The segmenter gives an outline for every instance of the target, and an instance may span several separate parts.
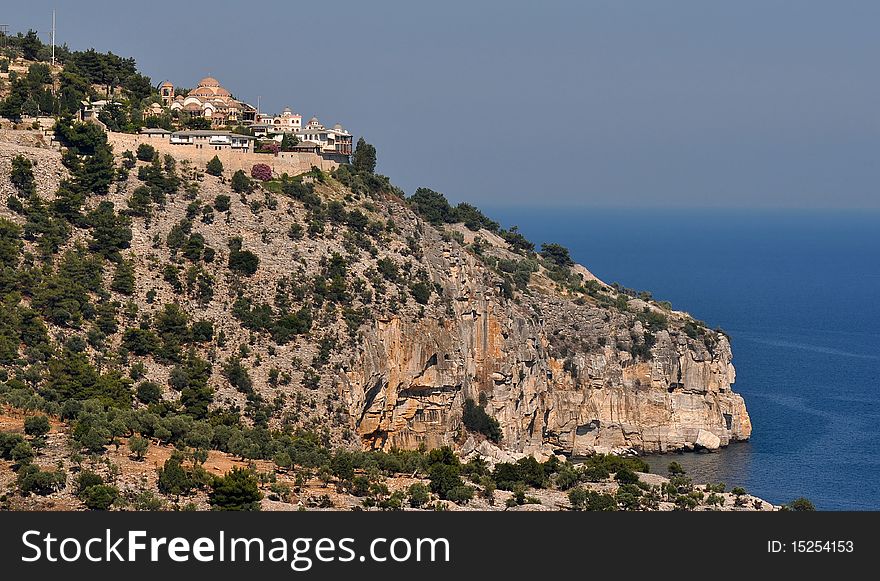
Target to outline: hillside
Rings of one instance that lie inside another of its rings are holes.
[[[506,231],[467,204],[452,208],[441,195],[423,188],[408,200],[368,163],[259,182],[240,173],[211,175],[181,154],[177,159],[148,151],[112,151],[98,127],[62,121],[56,134],[66,146],[63,153],[47,148],[37,132],[7,131],[0,137],[0,246],[4,264],[0,283],[5,305],[0,328],[0,395],[12,405],[61,418],[72,448],[101,455],[111,446],[142,435],[158,446],[210,450],[251,461],[273,460],[318,468],[313,447],[383,450],[452,447],[464,458],[481,457],[493,464],[535,455],[539,459],[629,450],[652,451],[719,447],[750,436],[750,423],[742,398],[729,389],[734,377],[728,338],[649,296],[600,282],[557,245],[545,245],[540,253],[514,230]]]

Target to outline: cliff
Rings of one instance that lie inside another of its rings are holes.
[[[558,268],[530,252],[517,249],[492,229],[471,230],[460,224],[430,225],[387,185],[366,184],[347,174],[311,172],[289,191],[281,191],[276,181],[242,194],[231,191],[227,177],[205,176],[203,164],[180,158],[172,171],[181,184],[147,214],[128,211],[142,181],[135,176],[143,161],[116,182],[108,195],[88,197],[84,212],[110,200],[117,212],[130,212],[131,243],[121,254],[135,266],[135,290],[130,297],[105,289],[118,308],[119,328],[85,350],[93,360],[112,365],[144,364],[146,379],[162,386],[162,399],[179,403],[181,394],[169,386],[175,362],[129,352],[120,361],[110,355],[122,346],[124,330],[157,319],[165,305],[177,303],[189,319],[211,322],[214,340],[192,347],[214,364],[207,384],[213,391],[212,408],[248,409],[252,398],[232,384],[223,366],[238,357],[263,401],[271,403],[269,426],[328,427],[335,442],[374,448],[463,445],[469,440],[461,419],[465,400],[472,399],[498,421],[503,435],[499,446],[507,452],[584,454],[621,449],[652,451],[717,447],[748,438],[752,427],[742,398],[730,389],[735,377],[728,337],[663,304],[602,283],[581,266]],[[28,218],[10,208],[9,199],[16,194],[9,180],[11,159],[18,154],[34,160],[38,194],[50,204],[61,179],[67,175],[59,152],[18,142],[0,141],[0,216],[23,226]],[[309,309],[310,328],[281,340],[273,329],[283,314]],[[259,268],[249,277],[230,271],[231,239],[259,258]],[[199,233],[213,260],[185,255],[169,241],[183,230],[185,241]],[[46,319],[50,337],[88,334],[88,324],[73,327]],[[89,242],[89,229],[75,226],[56,254]],[[532,271],[512,286],[509,266],[527,260]],[[230,210],[221,210],[217,195],[230,196]],[[37,254],[37,240],[24,240],[25,251]],[[104,279],[113,277],[113,264],[104,265]],[[270,323],[255,320],[267,307]],[[136,316],[123,312],[132,303]]]

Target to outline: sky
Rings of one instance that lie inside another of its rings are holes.
[[[134,58],[156,84],[166,79],[188,88],[207,74],[215,77],[239,98],[274,113],[289,105],[306,120],[315,114],[327,126],[338,123],[377,146],[380,171],[409,194],[422,185],[483,207],[763,208],[880,209],[880,77],[878,73],[880,2],[848,0],[692,0],[470,1],[418,2],[411,0],[304,2],[257,0],[199,2],[76,0],[5,2],[0,18],[13,31],[35,28],[47,42],[53,7],[57,12],[57,41],[76,49],[94,48]]]

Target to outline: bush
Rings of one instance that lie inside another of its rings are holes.
[[[138,385],[136,396],[138,400],[145,404],[151,404],[158,403],[162,397],[162,392],[161,388],[156,382],[146,381]]]
[[[546,260],[559,267],[565,268],[573,266],[574,262],[571,258],[568,249],[558,244],[552,243],[546,243],[541,246],[540,255]]]
[[[804,497],[800,497],[785,505],[788,510],[795,511],[816,511],[815,507],[811,501]]]
[[[573,510],[584,511],[615,511],[618,509],[616,499],[611,495],[588,490],[578,487],[571,490],[568,495]]]
[[[119,497],[119,492],[117,488],[111,485],[102,484],[89,487],[82,494],[80,498],[89,509],[94,510],[108,510]]]
[[[251,177],[258,180],[263,181],[268,181],[272,179],[272,170],[270,166],[266,164],[259,163],[252,166]]]
[[[252,191],[253,187],[252,181],[248,177],[243,170],[238,170],[233,175],[231,183],[232,190],[238,193],[248,193]]]
[[[684,475],[686,472],[682,466],[678,462],[674,461],[669,464],[667,470],[669,475],[672,476]]]
[[[451,491],[464,486],[464,483],[460,477],[460,466],[440,463],[437,463],[432,465],[429,471],[430,487],[432,492],[436,494],[442,499],[446,499]]]
[[[409,502],[411,507],[416,508],[420,508],[428,502],[430,501],[430,491],[428,487],[421,483],[413,483],[408,489]]]
[[[423,281],[419,281],[410,286],[410,291],[416,302],[423,305],[427,305],[430,299],[432,292],[432,287]]]
[[[628,468],[623,467],[619,469],[615,475],[615,480],[622,484],[635,484],[639,482],[639,478],[637,474]]]
[[[32,493],[45,496],[64,488],[66,480],[66,474],[63,470],[49,471],[44,471],[32,464],[29,464],[20,468],[17,477],[17,484],[21,492],[26,495]]]
[[[465,402],[463,417],[463,422],[466,428],[471,431],[483,434],[490,440],[497,443],[501,441],[502,437],[502,432],[499,424],[497,420],[486,413],[484,409],[476,404],[472,399],[468,398]]]
[[[259,258],[253,252],[245,250],[241,250],[241,238],[235,238],[229,241],[230,252],[228,265],[231,270],[248,276],[255,274],[259,267]]]
[[[36,185],[32,169],[34,164],[29,159],[17,154],[12,161],[12,168],[10,176],[10,181],[22,197],[28,198],[36,193]]]
[[[223,165],[218,156],[215,155],[206,165],[206,171],[209,175],[216,176],[221,176],[224,169]]]
[[[263,495],[259,490],[256,479],[250,471],[236,467],[222,477],[215,477],[209,495],[209,502],[215,510],[251,511],[260,510],[260,501]]]
[[[529,456],[521,459],[514,463],[499,463],[495,465],[492,476],[498,488],[504,490],[513,490],[518,483],[521,483],[536,488],[545,488],[547,481],[547,473],[544,466],[533,457]]]
[[[161,493],[178,497],[182,494],[188,493],[195,485],[188,471],[182,467],[183,457],[181,453],[173,453],[171,457],[167,459],[162,468],[158,469],[158,489]]]
[[[453,488],[446,493],[446,499],[457,504],[466,504],[473,499],[474,493],[473,487],[465,485],[457,486]]]
[[[135,435],[130,438],[128,443],[130,451],[133,453],[138,460],[142,460],[145,456],[149,446],[149,440],[138,435]]]
[[[31,416],[26,418],[24,422],[24,430],[27,435],[34,437],[40,437],[46,435],[50,430],[51,426],[48,417],[44,415],[38,415],[36,416]]]
[[[157,153],[154,147],[145,143],[141,143],[138,147],[136,151],[136,156],[138,160],[146,162],[152,162],[156,157]]]
[[[214,208],[219,212],[225,212],[229,211],[230,207],[230,197],[224,194],[220,194],[215,197],[214,204]]]

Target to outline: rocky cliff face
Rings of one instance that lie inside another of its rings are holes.
[[[215,405],[246,409],[248,401],[221,372],[223,363],[238,357],[251,375],[256,392],[274,405],[270,426],[326,427],[336,441],[378,448],[463,444],[468,438],[461,419],[464,402],[472,398],[499,422],[504,436],[499,446],[511,452],[585,454],[624,448],[658,451],[703,447],[711,449],[750,437],[751,425],[742,397],[731,391],[734,375],[728,338],[667,306],[603,284],[582,267],[565,268],[564,285],[534,254],[513,248],[494,232],[468,230],[462,225],[431,226],[418,217],[402,199],[390,193],[355,191],[328,176],[312,183],[320,202],[293,198],[261,188],[247,194],[233,194],[226,180],[205,175],[199,165],[178,159],[179,188],[145,217],[133,214],[131,248],[123,253],[136,271],[135,293],[127,297],[106,289],[106,299],[119,306],[134,303],[136,315],[120,319],[120,330],[87,353],[105,361],[120,344],[124,328],[153,322],[164,304],[175,302],[192,320],[207,319],[224,339],[192,347],[213,363],[209,384]],[[50,202],[65,172],[57,151],[0,139],[0,216],[22,225],[26,219],[7,204],[14,191],[8,179],[12,157],[20,154],[34,160],[39,195]],[[234,305],[243,298],[272,308],[275,313],[312,309],[312,329],[280,344],[256,324],[244,325]],[[168,387],[173,364],[129,353],[122,360],[145,365],[145,379],[163,385],[163,399],[174,401],[181,395]],[[216,254],[212,261],[186,258],[168,242],[173,230],[199,235]],[[260,268],[250,278],[229,271],[228,241],[235,237],[260,258]],[[123,212],[142,185],[134,168],[107,196],[88,199],[85,211],[106,199]],[[347,273],[333,297],[317,281],[331,276],[328,263],[336,254]],[[532,271],[517,287],[510,287],[509,264],[530,262]],[[61,252],[89,239],[89,231],[76,226]],[[84,337],[88,328],[61,328],[47,321],[51,337],[81,333]],[[426,301],[413,300],[415,281],[428,282],[430,295]],[[370,224],[366,228],[343,215],[356,210]],[[215,200],[219,194],[231,197],[231,209],[223,211]],[[402,274],[381,276],[383,259]],[[103,277],[110,279],[114,266],[107,263]]]
[[[409,321],[396,317],[380,320],[366,333],[363,350],[344,373],[348,406],[359,434],[368,446],[413,448],[423,443],[430,447],[454,442],[462,433],[461,412],[465,398],[486,401],[486,411],[501,423],[504,448],[519,452],[558,452],[578,455],[629,448],[655,452],[701,447],[712,449],[750,437],[751,425],[742,397],[731,390],[735,375],[729,341],[723,334],[708,331],[709,341],[691,337],[673,325],[656,333],[649,361],[636,360],[626,349],[635,337],[643,337],[643,324],[630,315],[557,295],[534,292],[515,301],[501,298],[498,283],[474,257],[455,244],[437,241],[426,245],[425,262],[453,305],[448,315]],[[652,307],[635,298],[628,303],[633,311]]]

